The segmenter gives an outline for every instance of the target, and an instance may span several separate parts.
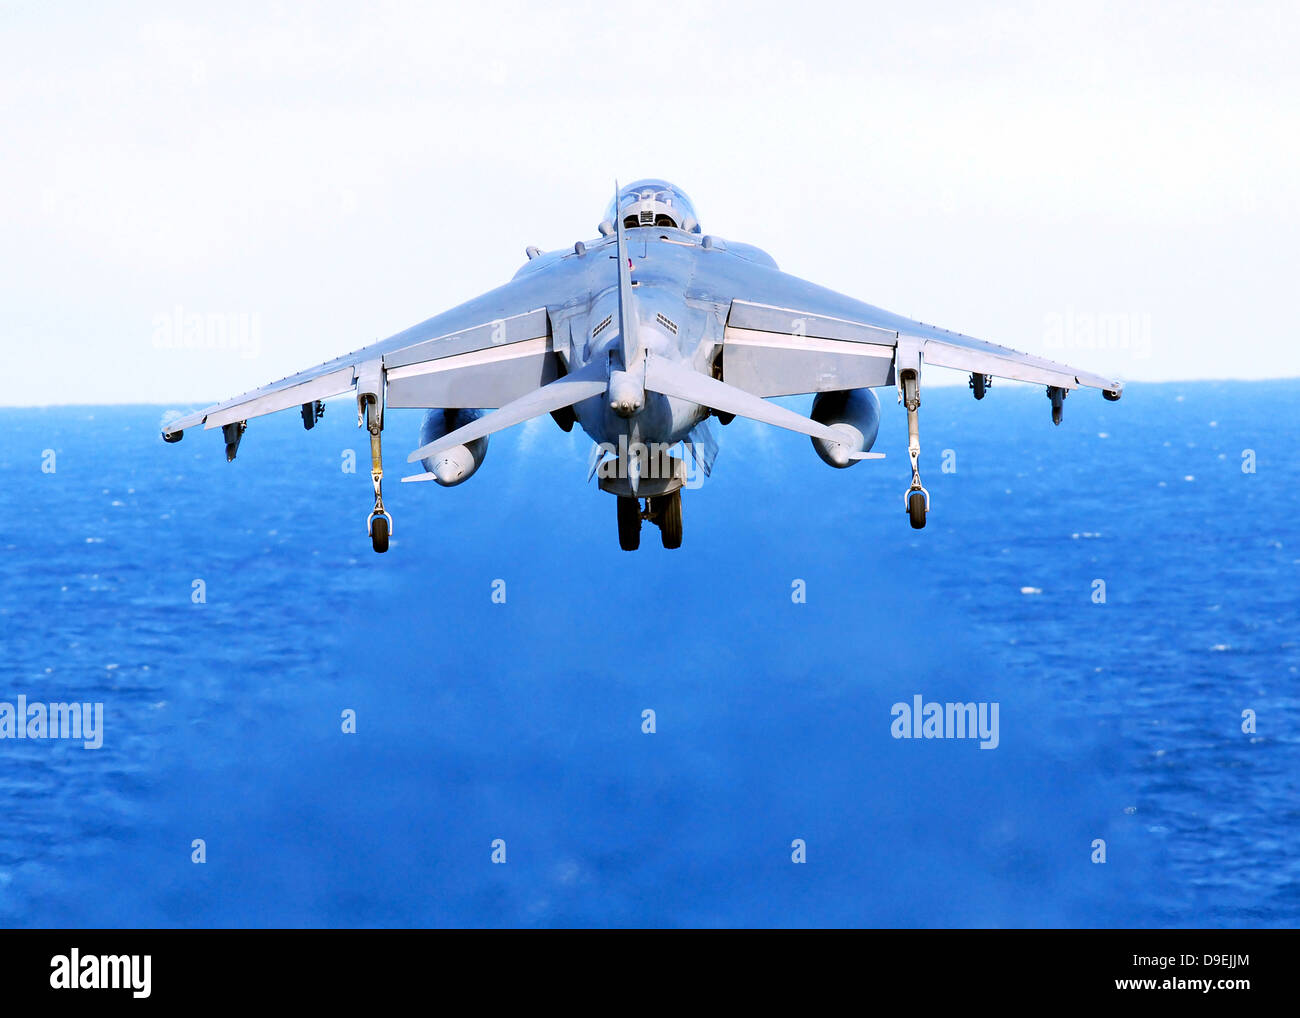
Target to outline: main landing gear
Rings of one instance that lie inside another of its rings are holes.
[[[662,545],[666,549],[679,549],[682,541],[682,517],[681,498],[680,489],[668,495],[648,499],[650,517],[660,528]]]
[[[617,496],[617,517],[620,548],[625,551],[634,551],[639,548],[642,517],[640,499],[635,497]]]
[[[372,397],[366,400],[366,422],[370,437],[372,464],[371,474],[374,493],[374,506],[367,519],[367,528],[372,541],[372,547],[377,554],[387,552],[392,529],[392,518],[384,506],[382,496],[382,480],[383,474],[381,440],[382,424],[377,403]]]
[[[618,496],[617,514],[619,541],[622,550],[633,551],[639,549],[642,520],[647,520],[659,526],[662,546],[667,549],[679,549],[682,541],[682,521],[681,494],[679,489],[668,495],[646,498],[646,510],[642,510],[641,499],[637,497]]]
[[[902,373],[903,391],[903,400],[907,413],[909,442],[908,446],[912,472],[911,484],[905,496],[905,505],[912,529],[924,529],[929,506],[929,494],[921,482],[918,463],[920,450],[918,411],[920,403],[918,371],[910,370]]]

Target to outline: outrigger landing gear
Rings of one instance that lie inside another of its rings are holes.
[[[920,451],[918,411],[920,403],[919,388],[919,373],[913,369],[902,373],[904,405],[908,416],[909,454],[912,471],[912,481],[905,498],[905,506],[913,529],[924,529],[929,506],[929,493],[922,485],[919,473],[919,455]]]
[[[371,474],[374,491],[374,507],[367,519],[367,527],[375,553],[383,553],[387,551],[392,530],[392,518],[384,506],[382,498],[382,480],[383,474],[381,440],[382,425],[377,404],[373,397],[366,400],[366,422],[370,437],[372,464]]]

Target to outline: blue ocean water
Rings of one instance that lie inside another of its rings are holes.
[[[0,409],[0,700],[103,702],[105,745],[0,739],[0,924],[7,926],[1210,926],[1295,926],[1300,915],[1299,787],[1300,382],[1131,385],[1118,405],[1075,393],[1056,429],[1041,391],[1005,385],[978,404],[963,390],[928,389],[922,409],[923,475],[934,499],[928,529],[911,531],[901,505],[908,478],[904,414],[888,397],[878,446],[890,458],[834,472],[797,436],[738,421],[723,430],[715,476],[684,498],[684,548],[664,552],[651,529],[635,555],[617,549],[613,500],[585,482],[587,443],[545,420],[495,436],[482,471],[459,489],[394,483],[418,434],[418,412],[392,412],[386,433],[395,539],[387,556],[369,551],[367,447],[346,402],[305,435],[295,413],[253,421],[231,466],[216,434],[191,433],[176,447],[157,438],[163,407]],[[892,705],[913,699],[999,703],[999,744],[892,737]],[[342,711],[356,711],[356,734],[342,733]],[[655,710],[656,733],[642,733],[643,710]],[[191,862],[193,840],[204,839],[206,863]],[[493,840],[505,841],[506,864],[492,863]]]

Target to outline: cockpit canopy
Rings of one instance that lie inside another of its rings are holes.
[[[625,228],[650,227],[672,227],[693,233],[701,233],[693,204],[687,195],[674,185],[660,179],[643,179],[620,188],[616,202],[607,207],[605,219],[612,223],[616,214],[621,215]]]

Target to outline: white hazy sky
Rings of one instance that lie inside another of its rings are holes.
[[[510,278],[529,243],[552,249],[592,235],[615,178],[668,177],[693,195],[705,231],[764,246],[785,270],[922,320],[1130,379],[1300,376],[1294,297],[1300,277],[1300,14],[1294,3],[781,3],[149,4],[6,3],[0,10],[0,347],[9,384],[0,404],[149,402],[186,407],[229,396],[393,333]],[[248,327],[246,348],[164,349],[157,341],[178,310]]]

